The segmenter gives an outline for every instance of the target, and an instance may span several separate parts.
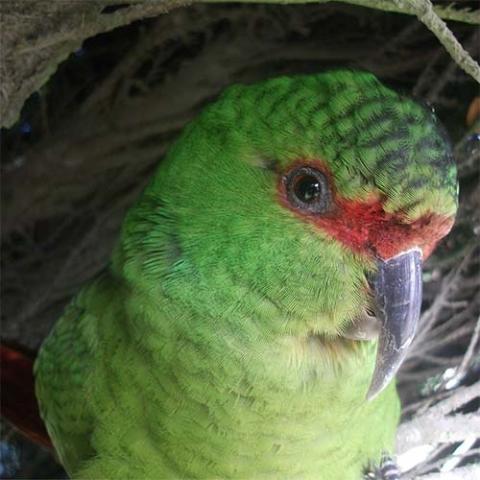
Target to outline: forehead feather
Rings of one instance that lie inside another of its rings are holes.
[[[412,206],[409,214],[418,215],[434,205],[448,214],[453,214],[456,208],[456,171],[449,142],[431,111],[384,86],[370,73],[341,70],[316,75],[281,77],[251,86],[235,86],[228,89],[215,107],[217,120],[235,128],[236,133],[245,136],[253,151],[284,168],[302,158],[322,160],[330,169],[340,193],[347,198],[364,198],[376,191],[386,196],[386,208],[392,211]]]

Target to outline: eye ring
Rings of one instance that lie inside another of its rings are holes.
[[[330,210],[332,201],[332,197],[328,180],[324,173],[314,168],[307,166],[303,166],[290,171],[284,178],[284,183],[288,201],[297,209],[311,213],[318,214],[324,213]]]

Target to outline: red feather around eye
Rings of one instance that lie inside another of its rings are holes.
[[[362,201],[346,199],[336,191],[333,176],[322,161],[311,161],[301,160],[290,166],[289,172],[300,167],[317,169],[327,177],[331,192],[331,205],[329,210],[320,214],[298,208],[290,202],[285,187],[284,182],[280,181],[278,187],[280,203],[302,218],[337,240],[356,253],[388,259],[402,252],[418,246],[422,251],[424,260],[430,255],[439,240],[452,228],[454,218],[432,213],[427,213],[414,221],[406,223],[401,212],[393,214],[384,211],[384,200],[380,197]],[[289,171],[283,177],[288,177]]]
[[[34,356],[1,343],[0,348],[1,416],[16,427],[23,434],[36,443],[49,448],[53,448],[49,436],[41,419],[35,393],[35,385],[33,372]]]

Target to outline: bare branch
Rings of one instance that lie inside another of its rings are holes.
[[[424,475],[412,477],[405,477],[414,480],[472,480],[476,479],[480,477],[480,464],[472,464],[470,465],[464,466],[448,472],[444,472],[432,473]]]

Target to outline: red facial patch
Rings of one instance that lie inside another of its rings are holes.
[[[424,259],[430,255],[439,240],[448,233],[453,224],[453,218],[431,213],[424,215],[413,222],[407,223],[405,216],[401,213],[392,214],[385,212],[383,207],[385,199],[380,197],[375,198],[365,201],[350,200],[343,197],[336,191],[333,176],[321,161],[299,161],[289,168],[280,179],[278,187],[280,202],[300,217],[313,224],[357,253],[368,255],[375,255],[383,259],[387,259],[414,247],[421,247]],[[328,213],[317,214],[302,210],[292,205],[288,199],[284,179],[292,170],[302,166],[307,166],[319,170],[327,176],[330,185],[332,197],[332,208]]]

